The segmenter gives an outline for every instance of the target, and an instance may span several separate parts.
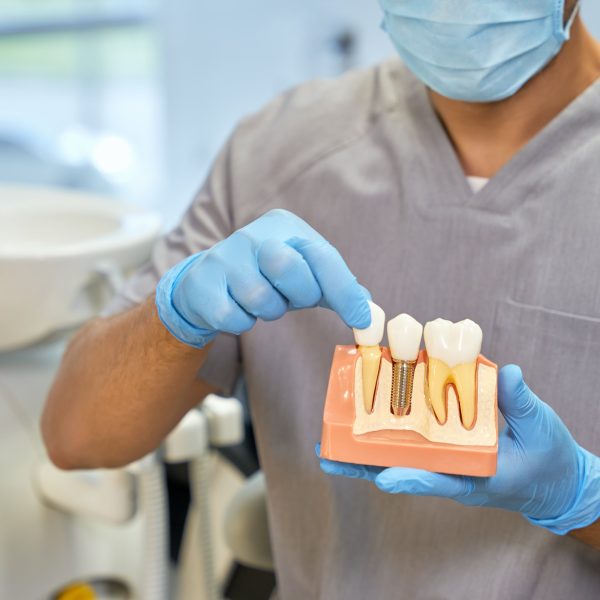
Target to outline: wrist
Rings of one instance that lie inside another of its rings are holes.
[[[537,519],[525,516],[530,523],[545,528],[558,535],[564,535],[575,529],[583,529],[600,519],[600,458],[578,446],[578,477],[579,481],[578,492],[569,509],[561,516],[549,519]]]
[[[194,348],[203,348],[216,337],[217,332],[196,326],[185,318],[178,310],[173,300],[173,293],[191,266],[203,253],[199,253],[191,256],[176,265],[163,275],[156,288],[155,303],[158,316],[164,326],[174,338],[185,344]]]

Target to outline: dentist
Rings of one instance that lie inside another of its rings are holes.
[[[238,125],[180,225],[156,245],[150,263],[133,277],[105,316],[89,324],[72,340],[48,399],[41,427],[51,458],[62,468],[121,466],[154,449],[181,417],[209,391],[229,392],[240,371],[244,372],[268,494],[269,519],[281,599],[362,600],[366,598],[519,598],[552,600],[596,598],[600,589],[600,408],[598,376],[600,345],[600,46],[585,30],[575,0],[381,0],[385,28],[401,57],[333,81],[311,82],[287,93]],[[500,371],[499,404],[507,423],[500,440],[498,475],[483,479],[448,476],[401,468],[377,469],[322,461],[322,473],[312,450],[319,433],[332,346],[353,339],[348,328],[369,325],[369,294],[391,314],[407,311],[423,322],[438,317],[475,319],[485,331],[484,353],[500,363],[518,363]]]

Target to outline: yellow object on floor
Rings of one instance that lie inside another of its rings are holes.
[[[74,584],[67,588],[57,596],[57,600],[96,600],[97,597],[92,587],[86,584]]]

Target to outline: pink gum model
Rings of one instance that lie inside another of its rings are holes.
[[[489,399],[494,405],[495,444],[487,446],[466,445],[432,442],[416,431],[387,429],[355,435],[353,429],[356,414],[354,393],[355,377],[355,368],[358,357],[355,346],[337,346],[334,353],[324,411],[321,447],[321,457],[335,461],[385,467],[396,466],[419,468],[434,472],[478,476],[491,476],[496,473],[498,444],[497,395],[495,383],[492,392],[494,397]],[[497,371],[497,365],[480,355],[477,360],[478,365],[484,365]],[[382,360],[391,360],[389,349],[383,348]],[[420,351],[418,363],[427,361],[426,351]],[[470,433],[465,429],[465,436]]]

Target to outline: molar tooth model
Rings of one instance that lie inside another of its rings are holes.
[[[426,324],[424,329],[425,351],[420,350],[423,326],[407,314],[398,315],[388,323],[387,329],[390,348],[380,348],[385,315],[378,306],[371,303],[372,325],[366,330],[355,331],[356,345],[335,347],[324,411],[321,456],[332,460],[378,466],[404,466],[462,475],[491,476],[496,472],[498,441],[497,400],[497,366],[481,355],[482,331],[476,323],[467,319],[458,323],[437,319]]]
[[[447,388],[449,384],[454,385],[460,406],[461,420],[466,429],[470,429],[474,423],[476,411],[476,361],[481,349],[482,341],[482,331],[479,325],[468,319],[455,323],[439,318],[426,324],[424,336],[428,358],[427,373],[428,396],[433,410],[439,422],[445,424],[447,416]]]

